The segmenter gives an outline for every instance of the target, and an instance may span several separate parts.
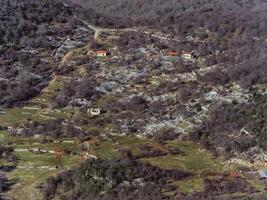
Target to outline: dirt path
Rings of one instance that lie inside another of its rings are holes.
[[[38,170],[53,171],[58,169],[58,167],[56,166],[47,166],[45,165],[41,166],[25,165],[25,166],[20,165],[15,168],[19,169],[30,170],[36,169]]]
[[[149,31],[142,31],[136,28],[123,28],[119,29],[107,28],[98,27],[90,24],[84,21],[83,22],[87,27],[95,32],[94,37],[95,41],[98,38],[100,33],[103,32],[129,32],[131,31],[136,32],[140,31],[147,35],[151,35],[149,36],[156,38],[160,40],[163,40],[177,42],[185,42],[202,43],[206,43],[206,41],[202,41],[196,40],[198,41],[192,40],[183,40],[172,38],[171,38],[168,36],[160,35],[153,33]]]

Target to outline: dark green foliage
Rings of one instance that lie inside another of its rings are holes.
[[[254,146],[258,145],[265,150],[267,149],[266,137],[267,125],[267,99],[266,95],[255,95],[252,101],[247,103],[227,104],[218,105],[210,111],[211,115],[209,120],[200,127],[196,134],[192,134],[192,138],[196,138],[200,139],[205,146],[205,141],[208,141],[215,146],[221,146],[225,148],[227,154],[234,151],[245,151]],[[246,130],[249,134],[245,133]]]
[[[53,56],[53,52],[61,43],[61,37],[65,37],[72,32],[75,22],[72,9],[65,6],[62,2],[49,0],[41,1],[30,0],[24,1],[14,0],[0,0],[0,55],[0,105],[11,106],[19,102],[27,100],[35,95],[46,85],[50,75],[57,67],[56,59]]]
[[[117,199],[125,200],[136,199],[141,199],[142,195],[146,199],[165,199],[161,191],[168,188],[167,180],[169,179],[180,180],[191,175],[190,173],[176,170],[163,170],[159,168],[151,166],[152,165],[142,163],[135,160],[130,157],[127,158],[112,160],[108,160],[104,161],[99,159],[95,160],[88,160],[80,165],[81,166],[73,170],[64,172],[54,179],[47,182],[43,190],[45,199],[50,199],[55,194],[61,199],[67,200],[76,199]]]

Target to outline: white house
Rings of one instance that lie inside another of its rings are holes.
[[[100,115],[101,111],[101,109],[99,108],[91,108],[93,109],[88,109],[87,112],[89,115],[95,116]]]
[[[182,58],[186,60],[188,60],[192,59],[192,52],[188,52],[184,51],[182,53]]]
[[[97,57],[105,57],[109,54],[107,53],[109,52],[102,50],[96,52]]]

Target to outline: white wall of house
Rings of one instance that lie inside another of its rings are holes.
[[[191,59],[192,58],[191,54],[187,53],[183,53],[185,54],[182,54],[182,58],[185,59]]]
[[[106,56],[106,53],[97,53],[97,56]]]

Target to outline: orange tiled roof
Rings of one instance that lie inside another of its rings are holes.
[[[188,51],[183,51],[182,54],[192,54],[192,52]]]
[[[177,52],[171,51],[167,53],[169,54],[167,55],[177,55]]]
[[[97,53],[107,53],[107,51],[101,50],[97,51],[95,52]]]

